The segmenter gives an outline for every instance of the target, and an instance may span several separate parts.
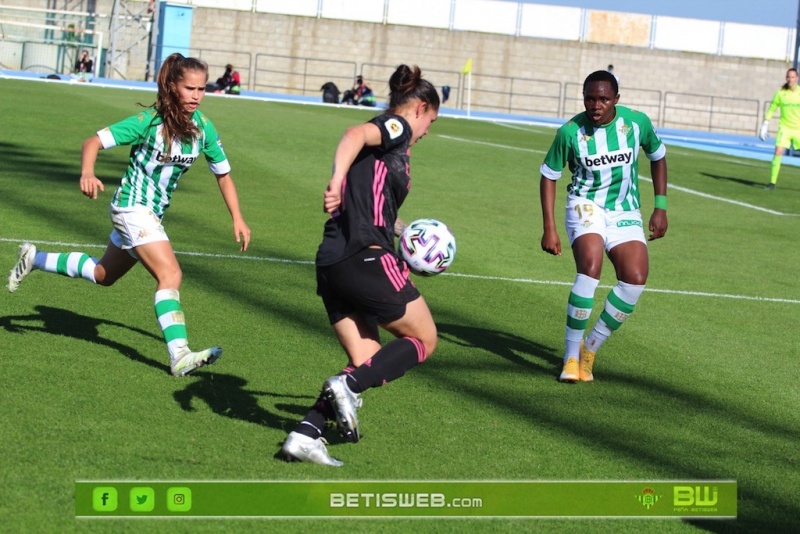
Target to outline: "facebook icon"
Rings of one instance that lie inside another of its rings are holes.
[[[117,491],[114,487],[97,487],[93,489],[93,510],[99,512],[114,512],[117,508],[118,496]]]

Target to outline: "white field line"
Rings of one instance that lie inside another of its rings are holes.
[[[527,152],[533,153],[546,154],[546,151],[537,150],[528,148],[523,148],[487,142],[467,139],[446,135],[436,135],[441,138],[460,142],[464,142],[497,148]]]
[[[711,160],[720,161],[728,163],[736,163],[737,165],[744,166],[758,167],[764,169],[769,165],[763,161],[752,162],[748,161],[743,161],[743,158],[729,157],[718,156],[707,152],[704,152],[701,156],[703,160]],[[698,154],[690,152],[687,150],[682,150],[674,146],[668,145],[668,153],[671,154],[682,155],[692,157],[699,157]]]
[[[730,299],[794,304],[800,304],[800,300],[796,299],[789,299],[730,294],[664,289],[658,289],[647,287],[645,292],[679,295]],[[437,276],[446,276],[477,279],[484,280],[492,280],[516,283],[525,283],[543,285],[573,286],[573,282],[569,282],[548,280],[542,280],[519,278],[512,278],[492,276],[475,275],[445,272]],[[599,285],[598,288],[604,288],[609,289],[613,286]]]
[[[800,304],[800,300],[743,295],[651,288],[647,287],[647,292],[677,295],[751,301],[793,304]],[[215,259],[250,261],[304,265],[313,265],[315,261],[307,260],[297,260],[281,258],[250,256],[235,254],[220,254],[185,251],[175,251],[176,255],[190,256]],[[463,278],[504,282],[545,285],[571,286],[572,282],[491,276],[477,275],[460,273],[446,272],[438,276],[444,277]],[[36,241],[37,245],[43,245],[73,248],[77,250],[90,249],[105,249],[106,245],[102,244],[81,244],[56,241]],[[0,237],[0,242],[13,243],[23,243],[25,239],[17,239]],[[611,286],[600,285],[599,288],[611,288]]]
[[[796,217],[800,216],[800,214],[790,214],[726,198],[697,191],[668,183],[668,188],[689,194],[713,200],[732,204],[757,211],[779,216]],[[547,152],[528,148],[524,148],[472,140],[444,135],[439,135],[438,137],[454,141],[465,142],[498,148],[521,151],[533,153],[543,154]],[[640,174],[638,178],[652,182],[650,178]]]

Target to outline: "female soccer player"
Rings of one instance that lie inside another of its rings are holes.
[[[241,214],[236,189],[230,174],[230,167],[216,130],[209,119],[197,109],[205,94],[208,70],[204,61],[174,53],[165,60],[159,72],[157,100],[152,107],[99,131],[83,143],[80,187],[82,194],[96,200],[99,191],[104,191],[104,185],[95,175],[94,168],[99,151],[121,145],[132,145],[128,167],[111,201],[110,213],[113,227],[105,253],[99,261],[83,253],[40,253],[32,243],[21,244],[17,262],[8,278],[8,290],[14,292],[25,277],[34,269],[80,278],[105,286],[112,285],[140,261],[156,280],[155,311],[167,345],[173,376],[183,376],[202,366],[214,363],[223,353],[219,346],[196,352],[189,350],[184,316],[179,297],[182,273],[171,244],[161,222],[179,180],[201,153],[205,156],[211,172],[215,174],[221,193],[233,220],[233,234],[242,251],[246,250],[250,239],[250,231]]]
[[[302,421],[289,435],[281,450],[283,458],[334,466],[344,465],[329,455],[322,436],[327,420],[336,420],[340,432],[347,441],[357,442],[360,437],[356,410],[361,404],[360,393],[398,378],[432,354],[437,342],[437,331],[427,304],[409,278],[409,268],[396,251],[394,237],[401,233],[404,225],[398,218],[398,211],[410,189],[409,161],[410,147],[426,135],[432,122],[437,119],[440,101],[434,85],[422,78],[419,68],[400,65],[389,79],[390,95],[388,110],[367,122],[346,130],[335,152],[332,176],[324,195],[324,211],[330,214],[317,255],[317,293],[321,296],[333,329],[350,362],[340,374],[325,381],[319,398]],[[381,347],[378,326],[394,335],[396,339]]]
[[[770,182],[765,189],[774,190],[776,185],[781,165],[781,159],[785,150],[793,145],[796,150],[800,145],[800,89],[798,89],[798,71],[791,67],[786,73],[786,83],[776,92],[770,105],[765,115],[764,121],[759,133],[759,137],[763,142],[767,137],[770,120],[776,110],[780,107],[780,115],[779,128],[777,133],[775,151],[771,166]]]
[[[573,179],[567,189],[566,227],[578,273],[569,295],[566,324],[566,345],[563,368],[560,378],[562,382],[592,381],[595,353],[605,341],[630,315],[644,289],[648,273],[648,254],[640,210],[638,159],[640,146],[649,160],[655,193],[655,209],[649,221],[650,240],[662,238],[667,230],[667,179],[666,150],[646,114],[617,105],[619,98],[617,81],[613,74],[606,71],[595,71],[587,77],[583,86],[585,111],[577,115],[559,129],[541,167],[540,193],[543,216],[542,250],[554,255],[561,255],[561,245],[554,218],[555,184],[567,164]],[[618,283],[610,291],[599,319],[584,342],[583,338],[594,304],[594,295],[600,279],[604,251],[614,266]]]

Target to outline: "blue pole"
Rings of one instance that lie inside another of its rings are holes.
[[[794,50],[793,68],[796,69],[798,68],[798,52],[800,49],[800,0],[798,2],[798,11],[796,25],[795,45]]]

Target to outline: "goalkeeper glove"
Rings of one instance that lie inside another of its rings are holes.
[[[769,126],[769,122],[768,120],[764,120],[760,129],[759,134],[758,136],[761,141],[765,141],[768,133]]]

